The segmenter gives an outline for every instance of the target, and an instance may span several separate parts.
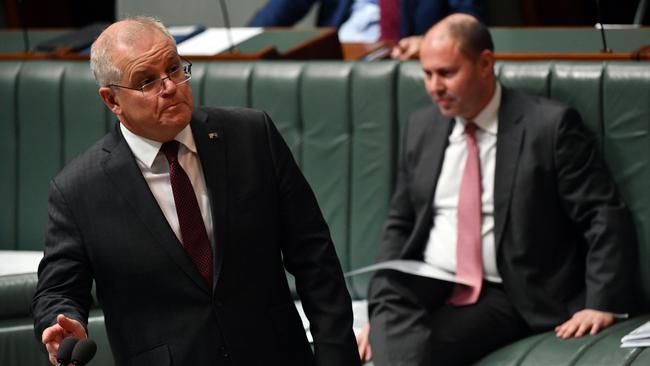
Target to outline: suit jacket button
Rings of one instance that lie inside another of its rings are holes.
[[[220,349],[221,353],[222,353],[222,357],[227,358],[229,357],[229,354],[227,348],[224,346],[223,345]]]

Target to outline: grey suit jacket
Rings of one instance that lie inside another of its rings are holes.
[[[559,103],[503,88],[498,127],[494,194],[495,210],[495,231],[497,266],[502,277],[505,291],[511,302],[534,330],[548,329],[566,320],[576,311],[584,307],[617,313],[630,313],[635,289],[636,237],[628,210],[619,197],[612,178],[600,155],[593,136],[586,130],[577,112]],[[421,260],[433,221],[433,197],[453,119],[443,117],[435,106],[413,113],[404,131],[396,185],[379,252],[379,261],[401,258]]]
[[[64,313],[85,323],[91,303],[91,283],[95,280],[98,301],[103,310],[109,339],[116,362],[121,365],[350,365],[359,364],[353,332],[350,300],[329,233],[313,194],[272,122],[264,113],[245,109],[199,109],[194,113],[191,125],[211,201],[216,239],[213,288],[209,288],[176,238],[149,189],[126,142],[117,128],[68,165],[51,183],[49,215],[44,258],[39,268],[39,281],[33,304],[36,334],[39,339],[44,328],[52,324],[57,313]],[[311,324],[315,356],[308,343],[284,273],[285,268],[295,276],[298,291]]]

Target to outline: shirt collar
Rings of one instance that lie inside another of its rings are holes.
[[[499,82],[496,83],[495,91],[489,103],[479,113],[472,121],[482,130],[493,135],[496,135],[498,130],[498,111],[500,106],[502,93],[501,87]],[[467,122],[467,121],[464,117],[456,117],[456,120],[460,122],[464,128]]]
[[[155,141],[135,134],[120,123],[120,129],[127,143],[137,160],[139,161],[150,169],[152,166],[162,144],[161,142]],[[190,125],[189,124],[173,139],[178,141],[189,150],[194,153],[197,152],[194,138],[193,137]]]

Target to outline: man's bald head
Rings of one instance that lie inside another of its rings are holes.
[[[104,30],[93,44],[91,48],[90,62],[90,66],[98,84],[104,86],[115,82],[121,78],[121,71],[114,65],[113,56],[114,51],[119,48],[128,49],[137,43],[142,41],[151,35],[160,34],[168,38],[170,43],[175,47],[175,41],[161,22],[154,18],[148,17],[133,17],[114,23]]]
[[[471,59],[475,59],[485,50],[494,51],[494,47],[492,39],[487,27],[471,15],[459,13],[455,13],[444,18],[433,26],[426,34],[424,38],[423,43],[439,42],[449,38],[457,41],[461,52],[467,57]]]

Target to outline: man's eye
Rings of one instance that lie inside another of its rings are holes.
[[[168,71],[169,74],[170,72],[170,74],[175,72],[179,70],[182,67],[179,65],[174,65],[176,66],[172,66]]]
[[[145,86],[153,81],[151,80],[153,79],[148,78],[146,79],[145,79],[138,83],[139,86],[141,87]]]

